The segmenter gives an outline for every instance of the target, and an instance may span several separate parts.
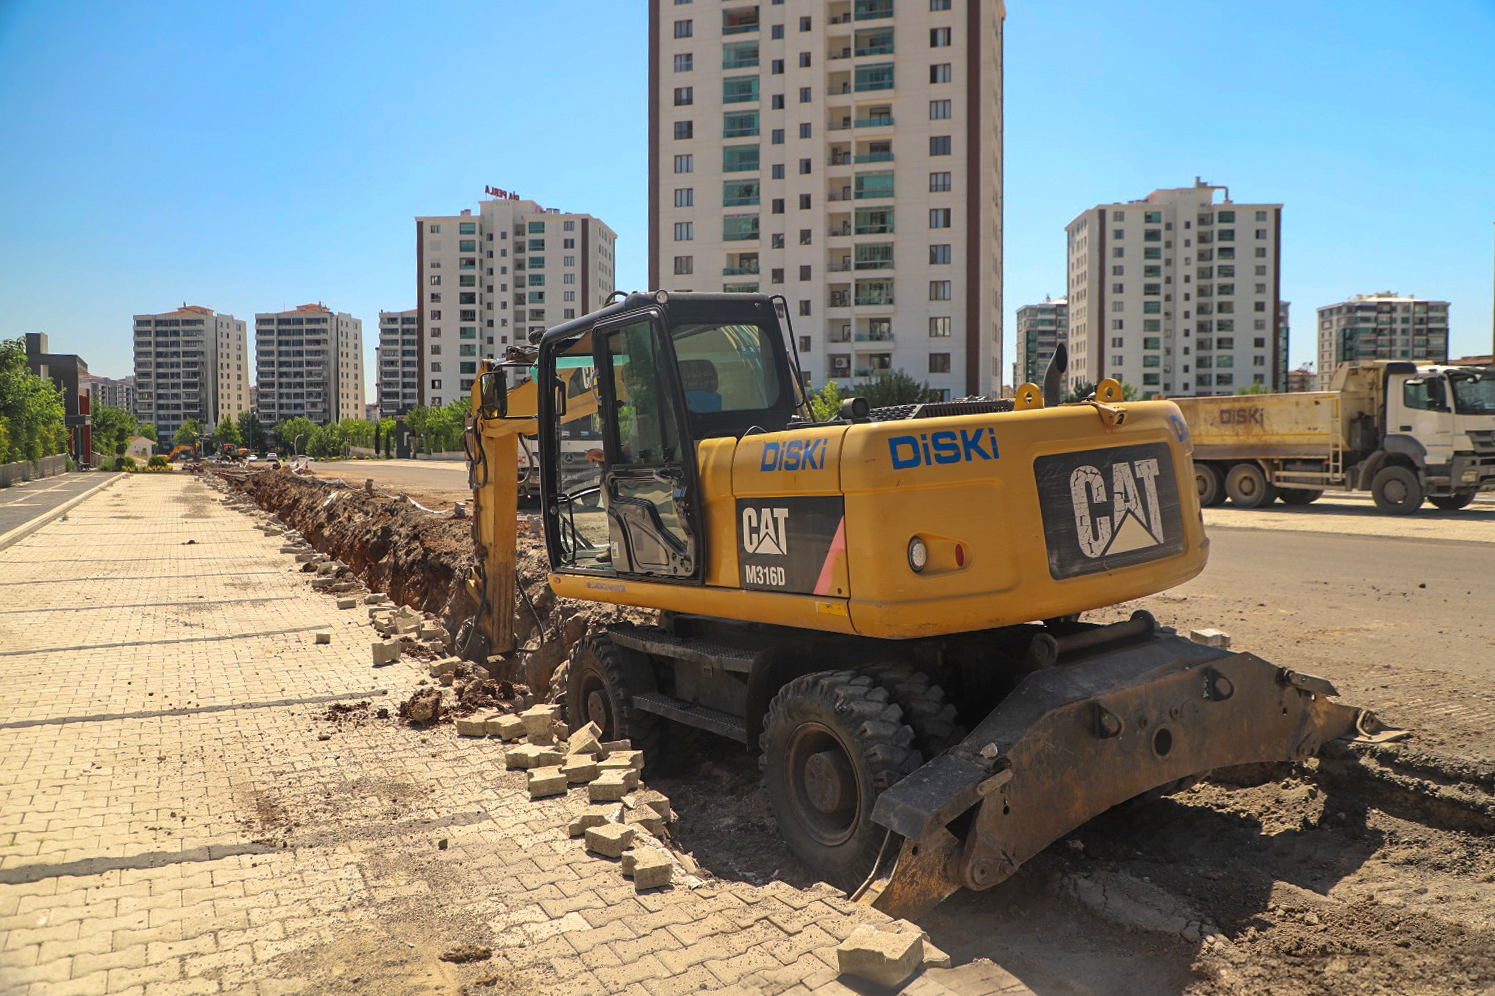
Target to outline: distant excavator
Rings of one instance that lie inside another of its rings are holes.
[[[479,368],[467,437],[474,489],[473,647],[499,654],[513,652],[518,441],[534,435],[551,587],[562,597],[660,610],[659,626],[613,625],[582,640],[551,685],[572,724],[595,721],[607,739],[632,738],[651,767],[686,754],[702,729],[758,751],[768,798],[787,846],[818,874],[894,915],[917,915],[959,888],[990,889],[1050,843],[1106,809],[1138,796],[1176,791],[1212,769],[1252,762],[1308,759],[1329,740],[1383,736],[1373,713],[1339,704],[1329,681],[1177,637],[1142,611],[1109,626],[1081,622],[1081,613],[1163,591],[1198,575],[1208,559],[1186,424],[1171,401],[1122,402],[1120,384],[1105,380],[1087,402],[1057,406],[1063,347],[1042,387],[1022,384],[1013,400],[963,400],[872,410],[854,397],[829,421],[811,416],[782,297],[659,293],[630,295]],[[584,473],[564,458],[581,439],[599,451]]]

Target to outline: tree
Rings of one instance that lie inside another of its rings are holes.
[[[1263,384],[1254,384],[1242,387],[1236,394],[1243,395],[1268,394],[1273,392],[1270,386]]]
[[[813,418],[817,422],[827,422],[837,417],[840,411],[841,399],[838,387],[834,380],[828,380],[818,392],[808,393],[808,399]]]
[[[921,382],[902,370],[884,370],[877,373],[873,380],[854,385],[851,389],[851,394],[866,400],[872,409],[938,401],[942,399],[942,395],[929,387],[928,382]]]
[[[424,451],[432,453],[459,449],[467,415],[470,409],[470,401],[465,398],[458,398],[441,407],[415,406],[405,416],[406,423],[412,433],[421,438]]]
[[[68,441],[62,392],[50,380],[32,373],[27,365],[24,338],[0,340],[0,425],[5,429],[5,451],[0,461],[9,462],[23,459],[35,462],[48,455],[64,452]]]
[[[128,447],[128,441],[131,436],[140,434],[141,426],[137,419],[126,410],[105,405],[98,405],[93,409],[90,420],[92,425],[93,447],[96,452],[107,455],[123,455]]]
[[[175,433],[173,439],[176,446],[190,445],[196,448],[197,442],[204,434],[201,426],[195,418],[187,417]]]
[[[238,415],[237,426],[242,444],[257,452],[265,450],[267,442],[267,434],[262,422],[253,411],[245,410]]]
[[[294,453],[309,452],[307,444],[318,427],[305,416],[297,416],[277,424],[274,431],[283,455],[287,451]]]
[[[153,443],[158,442],[158,435],[156,427],[152,424],[140,423],[138,427],[138,434],[151,440]]]
[[[220,421],[214,432],[214,438],[217,445],[229,444],[233,446],[243,445],[243,438],[235,422],[226,415]]]

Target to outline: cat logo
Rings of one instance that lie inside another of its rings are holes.
[[[789,509],[784,507],[757,508],[749,506],[743,508],[741,528],[742,546],[746,553],[754,555],[788,556],[788,525]]]
[[[1167,539],[1158,494],[1159,460],[1139,459],[1134,461],[1118,461],[1112,464],[1109,485],[1104,474],[1094,466],[1084,465],[1075,468],[1068,479],[1079,546],[1086,557],[1096,559],[1162,546]]]

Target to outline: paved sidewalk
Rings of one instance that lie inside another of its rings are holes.
[[[422,677],[414,662],[371,670],[365,610],[338,611],[246,516],[220,506],[218,493],[196,479],[175,474],[131,476],[0,555],[0,972],[0,994],[383,993],[630,993],[645,996],[702,991],[850,993],[834,976],[834,945],[860,922],[880,919],[829,890],[722,882],[637,894],[612,862],[590,856],[564,827],[584,803],[579,793],[531,804],[521,774],[502,771],[497,743],[459,740],[449,725],[423,733],[382,718],[322,719],[332,701],[394,709]],[[918,975],[905,991],[918,994],[1028,992],[1012,975],[988,961]],[[463,966],[439,960],[440,953],[463,941],[494,947],[493,959]],[[331,645],[314,645],[317,630],[332,630]]]
[[[73,472],[16,484],[0,490],[0,538],[67,503],[82,494],[108,483],[115,474]]]

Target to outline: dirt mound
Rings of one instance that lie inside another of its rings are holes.
[[[408,699],[400,704],[397,715],[414,725],[425,726],[433,725],[442,719],[442,695],[438,689],[428,687],[418,690]]]

